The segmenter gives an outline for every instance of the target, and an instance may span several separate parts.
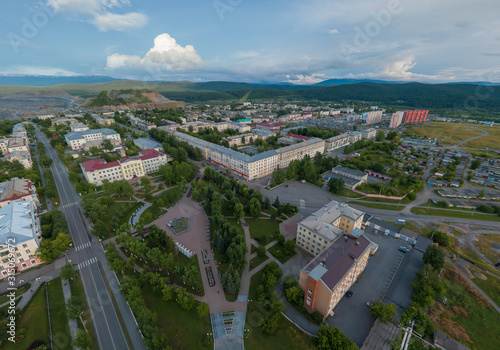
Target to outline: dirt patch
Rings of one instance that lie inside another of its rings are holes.
[[[467,291],[471,294],[477,303],[482,306],[491,307],[491,303],[478,292],[458,271],[454,269],[446,268],[443,272],[443,276],[449,280],[453,282],[461,285],[465,287]]]
[[[455,315],[451,311],[446,309],[442,304],[436,303],[429,311],[429,316],[432,322],[436,327],[455,339],[458,339],[464,342],[472,344],[473,343],[469,336],[464,328],[449,318]],[[461,313],[465,312],[465,316],[467,314],[465,309],[461,310],[457,308],[459,310],[459,314],[464,315]]]
[[[475,271],[477,272],[474,272],[474,276],[482,280],[487,280],[487,277],[483,274],[479,272]]]

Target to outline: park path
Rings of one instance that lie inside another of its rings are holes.
[[[478,127],[472,126],[469,127],[474,128],[483,132],[483,135],[476,136],[468,139],[461,142],[456,145],[455,144],[455,148],[459,147],[468,142],[476,139],[484,137],[490,134],[489,133],[489,132]]]

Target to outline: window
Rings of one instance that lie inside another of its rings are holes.
[[[307,295],[307,299],[310,300],[311,300],[311,296],[309,295]]]
[[[308,293],[312,293],[312,290],[310,289],[308,289]]]
[[[29,254],[30,252],[29,248],[28,250],[27,248],[26,253]]]
[[[27,246],[27,244],[23,244],[23,246],[21,247],[26,248]]]

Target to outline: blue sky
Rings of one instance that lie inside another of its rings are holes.
[[[353,78],[432,82],[455,81],[500,81],[500,5],[497,0],[316,0],[301,1],[295,0],[179,0],[25,0],[21,1],[3,1],[0,5],[0,75],[25,74],[54,75],[98,75],[145,80],[163,80],[275,82],[313,83],[330,78]]]

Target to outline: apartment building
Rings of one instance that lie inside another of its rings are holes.
[[[325,140],[325,151],[329,152],[329,151],[337,149],[346,146],[350,144],[350,137],[348,133],[343,133],[343,134],[332,137]]]
[[[300,271],[299,284],[300,288],[304,291],[304,307],[311,312],[316,311],[326,318],[334,315],[333,310],[345,294],[361,275],[367,265],[371,250],[372,243],[362,235],[356,236],[345,235],[337,237],[321,254],[319,254]]]
[[[113,145],[119,145],[121,141],[120,135],[115,131],[111,129],[91,129],[87,130],[67,133],[65,136],[66,143],[70,146],[72,150],[88,149],[88,146],[99,146],[105,140],[110,140]]]
[[[307,154],[312,158],[318,153],[324,153],[325,147],[325,141],[321,139],[317,138],[311,138],[300,143],[295,144],[275,150],[279,157],[279,168],[287,168],[291,161],[304,158]]]
[[[383,111],[379,110],[381,111],[376,110],[378,111],[365,112],[362,116],[362,121],[363,125],[370,125],[374,124],[379,123],[382,121],[382,117]]]
[[[0,278],[25,270],[33,266],[40,264],[41,260],[34,255],[40,244],[41,238],[41,228],[39,219],[35,214],[36,205],[31,200],[24,202],[13,202],[4,207],[0,208]],[[10,261],[9,253],[14,253],[14,262]]]
[[[370,129],[363,130],[362,133],[362,138],[367,139],[372,139],[376,137],[377,130],[374,128],[368,128]]]
[[[404,112],[400,111],[398,111],[392,115],[390,124],[390,128],[396,128],[402,124],[403,120]]]
[[[260,129],[268,130],[276,133],[280,131],[280,128],[285,126],[285,124],[275,123],[266,122],[263,122],[256,124],[256,127]]]
[[[362,226],[362,222],[364,213],[356,209],[350,207],[346,204],[334,201],[332,201],[299,223],[297,229],[297,234],[296,245],[311,254],[316,256],[320,254],[327,248],[329,244],[337,239],[341,235],[347,233],[352,233],[355,229],[360,230]]]
[[[129,180],[136,177],[140,177],[159,171],[160,167],[172,161],[172,158],[165,154],[152,149],[147,149],[139,152],[139,156],[121,159],[108,164],[104,159],[95,159],[84,162],[80,164],[84,176],[87,182],[100,186],[105,179],[111,182],[123,180]]]
[[[100,116],[96,114],[91,114],[92,118],[98,123],[103,126],[108,126],[115,123],[115,120],[111,118],[103,118]],[[104,116],[107,113],[103,113]],[[113,115],[113,113],[110,114]]]
[[[7,154],[4,158],[10,162],[18,161],[22,164],[24,168],[28,169],[32,168],[32,164],[33,165],[30,152],[24,151],[14,151]]]
[[[38,207],[39,203],[34,184],[28,179],[24,179],[14,178],[9,181],[0,184],[0,208],[6,207],[8,205],[13,202],[33,202]]]
[[[158,127],[154,123],[141,119],[137,117],[132,117],[131,116],[130,121],[132,125],[133,126],[143,130],[148,131],[152,129]]]
[[[19,123],[13,126],[13,131],[12,129],[11,137],[15,137],[28,139],[27,138],[27,132],[23,124]]]
[[[51,120],[51,125],[58,125],[69,124],[73,124],[79,122],[76,119],[67,117],[59,117]]]
[[[404,114],[402,123],[425,123],[429,112],[428,110],[416,110],[414,111],[405,111]]]

